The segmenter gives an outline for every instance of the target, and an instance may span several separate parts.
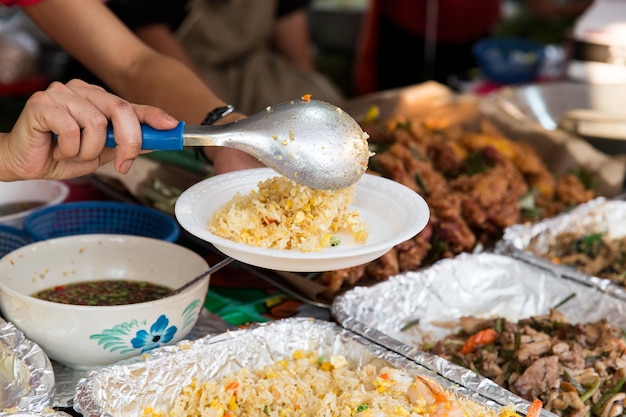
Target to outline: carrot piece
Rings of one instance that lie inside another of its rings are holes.
[[[308,94],[304,94],[301,98],[303,101],[307,102],[311,101],[311,99],[312,95],[307,93]]]
[[[388,380],[391,379],[389,374],[387,373],[381,373],[379,376],[380,378],[384,380]]]
[[[539,399],[534,399],[528,409],[527,414],[526,412],[526,417],[539,417],[543,404],[541,400]]]
[[[239,384],[237,381],[232,381],[225,386],[225,390],[229,391],[230,390],[235,390],[238,388]]]
[[[493,343],[498,338],[498,333],[492,328],[488,328],[477,332],[468,338],[465,342],[460,351],[462,354],[466,354],[471,353],[476,347],[491,343]]]

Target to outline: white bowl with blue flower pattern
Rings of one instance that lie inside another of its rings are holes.
[[[38,344],[51,359],[72,368],[89,369],[108,365],[143,353],[154,348],[178,342],[186,336],[195,324],[203,307],[209,284],[209,277],[196,283],[178,294],[153,301],[115,306],[97,306],[71,305],[41,300],[30,295],[47,288],[86,280],[119,279],[145,281],[175,288],[208,269],[208,264],[205,259],[191,250],[177,244],[156,239],[126,235],[100,234],[87,234],[56,238],[29,244],[5,255],[0,261],[0,312],[5,319],[11,322],[29,338]]]

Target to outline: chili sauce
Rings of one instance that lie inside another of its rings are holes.
[[[167,287],[143,281],[138,281],[111,279],[103,279],[101,280],[91,280],[55,286],[32,294],[33,297],[48,301],[65,304],[95,306],[107,306],[133,304],[159,299],[164,297],[171,289]]]

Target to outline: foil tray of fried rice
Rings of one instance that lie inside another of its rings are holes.
[[[483,417],[519,416],[526,409],[516,396],[502,393],[502,404],[484,397],[460,384],[455,383],[399,354],[376,344],[334,323],[310,318],[289,318],[281,320],[253,325],[246,328],[154,350],[138,361],[90,371],[78,384],[73,408],[87,417],[193,416],[352,416],[413,415]]]
[[[24,334],[11,323],[7,323],[0,317],[0,415],[6,413],[42,413],[52,405],[55,389],[55,377],[51,363],[47,356],[37,344],[26,338]]]
[[[610,410],[616,404],[623,409],[626,368],[625,342],[622,328],[626,328],[626,302],[587,282],[566,277],[552,265],[540,266],[502,254],[485,252],[474,254],[467,253],[440,261],[429,267],[416,272],[403,273],[371,287],[357,287],[334,299],[331,311],[336,320],[343,326],[383,346],[389,347],[422,365],[490,399],[498,401],[503,392],[511,392],[529,401],[538,397],[543,401],[544,409],[560,416],[588,415],[592,416],[611,415]],[[616,403],[607,400],[610,393],[617,394]]]
[[[619,298],[626,299],[626,222],[626,201],[618,198],[610,199],[600,197],[559,215],[533,224],[520,224],[511,226],[504,230],[502,238],[496,245],[497,252],[547,268],[553,268],[569,278],[590,284]]]

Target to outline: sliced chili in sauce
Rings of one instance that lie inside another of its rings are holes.
[[[53,302],[66,304],[96,306],[106,306],[132,304],[155,300],[161,298],[167,294],[171,289],[167,287],[143,281],[120,280],[114,279],[104,279],[102,280],[95,280],[78,282],[50,288],[32,294],[33,297]]]

